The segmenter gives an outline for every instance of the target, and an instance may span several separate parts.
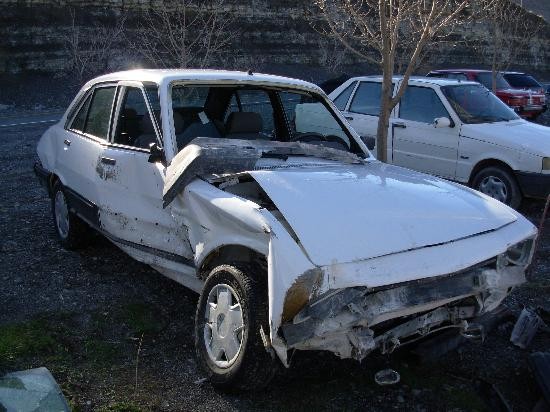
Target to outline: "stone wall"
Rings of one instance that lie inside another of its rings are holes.
[[[77,11],[78,20],[85,36],[94,36],[94,24],[110,25],[114,23],[124,9],[128,17],[127,26],[129,31],[135,30],[138,21],[136,17],[140,11],[151,6],[155,0],[93,0],[71,1],[49,0],[0,0],[0,74],[39,73],[47,74],[62,73],[67,64],[68,55],[64,47],[63,36],[70,32],[70,7]],[[312,30],[304,13],[310,0],[228,0],[225,12],[234,19],[234,28],[238,33],[232,44],[233,52],[249,57],[250,61],[261,62],[263,71],[280,72],[289,66],[310,67],[319,67],[322,54],[319,50],[319,35]],[[550,69],[550,33],[547,29],[539,38],[533,39],[531,49],[521,53],[514,68],[528,70],[535,73],[543,73],[544,78]],[[467,45],[452,47],[443,46],[430,56],[419,72],[435,67],[452,66],[478,66],[483,64]],[[118,57],[123,56],[114,68],[132,67],[141,63],[137,55],[129,53],[125,44],[116,44]],[[347,72],[372,72],[376,70],[353,60],[353,56],[347,56]]]

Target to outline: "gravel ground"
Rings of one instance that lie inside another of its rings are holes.
[[[262,392],[229,395],[215,391],[204,378],[195,361],[193,338],[193,322],[197,295],[163,277],[148,267],[134,261],[104,239],[97,237],[89,248],[76,252],[64,251],[55,239],[52,231],[49,200],[32,172],[36,143],[46,125],[1,129],[0,173],[0,257],[0,373],[45,365],[56,378],[74,409],[82,411],[103,410],[119,411],[156,410],[169,411],[192,410],[306,410],[356,409],[425,411],[438,410],[489,410],[473,382],[479,377],[497,387],[516,411],[531,410],[539,396],[526,360],[530,352],[550,349],[550,334],[540,331],[529,350],[520,350],[509,343],[512,322],[501,325],[484,343],[469,343],[435,362],[419,363],[405,349],[391,356],[372,355],[362,363],[339,360],[327,353],[297,353],[291,369],[282,371],[270,387]],[[527,284],[515,290],[505,302],[517,316],[522,306],[550,308],[550,230],[544,230],[539,251]],[[385,367],[392,367],[401,373],[401,383],[392,387],[378,387],[373,380],[374,372]],[[527,202],[521,210],[537,225],[544,205],[539,202]],[[548,115],[541,121],[550,123]]]

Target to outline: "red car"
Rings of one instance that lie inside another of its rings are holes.
[[[502,74],[498,73],[496,79],[497,85],[496,95],[505,103],[512,108],[522,117],[531,119],[535,119],[547,109],[545,94],[528,90],[524,90],[514,89],[506,80]],[[492,90],[492,72],[487,70],[459,69],[448,69],[446,70],[438,70],[432,71],[427,74],[428,77],[439,77],[475,81],[480,83],[490,90]]]

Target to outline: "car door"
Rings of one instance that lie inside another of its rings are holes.
[[[103,150],[98,168],[100,192],[101,226],[114,241],[146,253],[138,258],[148,263],[157,263],[157,256],[174,260],[191,259],[192,255],[185,228],[175,222],[170,208],[162,208],[162,193],[165,179],[166,167],[160,159],[150,163],[150,144],[155,143],[162,148],[162,142],[159,124],[158,89],[150,87],[146,90],[140,82],[119,82],[118,95],[111,134],[110,144]]]
[[[377,133],[379,115],[380,111],[381,93],[382,83],[377,81],[360,81],[354,91],[348,104],[343,112],[345,117],[358,134],[365,137],[376,137]],[[388,159],[391,160],[391,142],[388,143]],[[376,148],[371,152],[376,153]]]
[[[397,109],[396,116],[392,120],[392,129],[393,163],[397,165],[451,179],[455,178],[458,150],[459,128],[455,127],[451,117],[441,98],[435,89],[425,86],[409,85],[404,94]],[[445,117],[451,121],[450,126],[440,127],[435,127],[434,119]]]
[[[372,81],[361,81],[355,90],[346,108],[343,112],[347,120],[358,133],[363,136],[376,136],[378,117],[380,110],[381,83]]]
[[[107,142],[111,115],[113,108],[116,89],[116,84],[102,84],[90,90],[84,95],[67,121],[65,131],[57,143],[60,145],[56,171],[65,187],[65,191],[68,197],[71,208],[93,225],[98,226],[99,222],[98,217],[97,206],[99,199],[96,168],[102,151]]]

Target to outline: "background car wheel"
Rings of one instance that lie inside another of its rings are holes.
[[[520,190],[514,177],[508,170],[498,166],[491,166],[483,169],[476,174],[472,182],[472,187],[477,190],[502,202],[510,206],[515,209],[519,207],[522,197]]]
[[[258,265],[222,265],[215,268],[209,274],[199,300],[195,322],[195,345],[199,362],[213,385],[221,390],[255,390],[266,386],[274,375],[277,367],[276,360],[265,348],[260,333],[260,327],[267,333],[268,329],[268,319],[266,275]]]
[[[54,185],[52,191],[52,213],[54,230],[63,247],[70,250],[78,249],[86,245],[90,236],[90,230],[89,226],[73,213],[70,211],[62,184],[58,180]]]

